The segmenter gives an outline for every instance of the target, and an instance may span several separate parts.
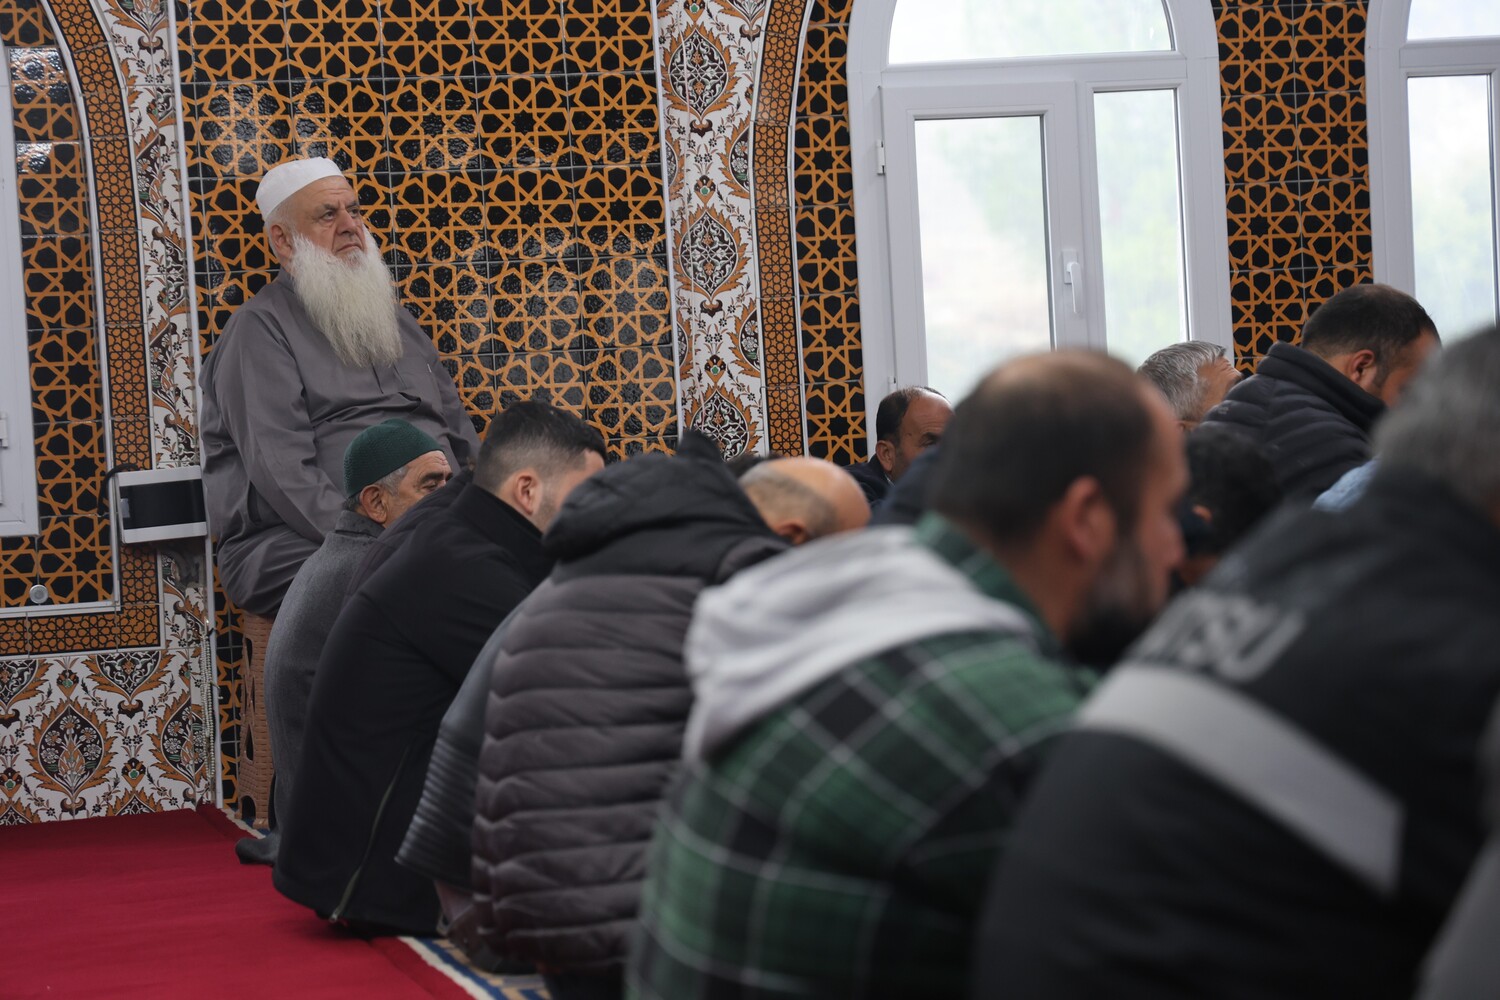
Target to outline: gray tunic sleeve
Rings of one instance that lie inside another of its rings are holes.
[[[317,380],[320,374],[301,371],[282,330],[264,312],[247,312],[235,337],[226,337],[214,350],[225,354],[217,360],[216,397],[221,419],[236,445],[250,482],[261,499],[268,503],[282,521],[305,538],[319,544],[338,519],[343,496],[319,464],[316,443],[310,429],[312,424],[303,390],[304,383]]]

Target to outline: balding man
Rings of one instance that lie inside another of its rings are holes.
[[[847,469],[860,485],[869,505],[874,508],[884,500],[894,483],[902,479],[918,456],[941,441],[944,429],[953,415],[953,408],[946,398],[936,390],[925,386],[909,386],[895,390],[883,398],[877,410],[875,424],[876,436],[875,453],[869,460]]]
[[[820,537],[864,525],[869,519],[869,509],[859,485],[848,472],[822,460],[808,457],[789,457],[760,463],[745,473],[738,482],[772,531],[792,545],[800,545]]]
[[[473,844],[481,932],[492,951],[538,964],[555,999],[619,995],[646,847],[662,795],[679,765],[683,727],[693,697],[682,667],[682,645],[695,599],[704,588],[795,544],[865,525],[869,512],[852,477],[825,461],[789,457],[760,464],[738,485],[711,442],[689,433],[676,457],[644,456],[606,470],[574,492],[544,541],[559,565],[511,622],[493,671],[480,767]]]
[[[282,265],[281,274],[235,312],[206,361],[202,372],[204,479],[210,525],[218,540],[217,565],[226,594],[242,609],[261,616],[274,616],[299,568],[335,526],[345,502],[339,484],[345,450],[361,430],[397,417],[437,440],[451,468],[463,468],[477,453],[476,435],[431,341],[397,302],[393,281],[365,224],[354,188],[331,160],[318,158],[288,161],[266,172],[256,196],[270,248]]]
[[[1179,430],[1162,397],[1121,363],[1100,354],[1061,352],[1012,362],[988,378],[956,410],[934,468],[931,511],[915,526],[874,529],[808,546],[746,571],[700,599],[686,648],[696,699],[685,737],[683,771],[660,815],[641,903],[642,932],[630,966],[630,994],[644,998],[961,997],[969,963],[969,928],[1019,802],[1054,735],[1065,727],[1094,675],[1075,663],[1107,663],[1164,602],[1182,544],[1175,509],[1188,480]]]

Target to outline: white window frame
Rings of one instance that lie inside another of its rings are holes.
[[[1494,147],[1494,203],[1500,211],[1500,38],[1478,40],[1470,38],[1406,41],[1412,0],[1372,0],[1366,42],[1369,148],[1371,184],[1373,266],[1376,280],[1416,295],[1408,81],[1416,76],[1491,76],[1491,140]],[[1496,262],[1500,267],[1500,221],[1493,224]]]
[[[0,46],[0,161],[0,536],[35,535],[39,531],[25,290],[20,236],[19,203],[9,65],[4,48]]]
[[[894,167],[902,178],[915,178],[914,163],[896,164],[891,155],[908,156],[910,141],[891,137],[892,116],[947,117],[981,114],[990,95],[1003,100],[1008,115],[1024,104],[1053,107],[1061,87],[1070,88],[1076,104],[1065,116],[1083,124],[1082,134],[1093,137],[1094,93],[1171,88],[1177,92],[1186,299],[1190,337],[1233,349],[1218,39],[1209,0],[1164,0],[1175,44],[1174,51],[891,65],[887,57],[896,3],[924,0],[861,0],[851,18],[849,50],[850,123],[855,187],[856,243],[859,264],[865,391],[870,424],[881,399],[896,386],[926,383],[925,339],[912,332],[912,316],[896,314],[893,276],[914,274],[911,254],[921,255],[914,238],[893,240],[893,232],[916,233],[916,184],[890,184]],[[1048,185],[1071,171],[1081,180],[1085,260],[1099,260],[1098,170],[1091,137],[1076,165],[1047,164]],[[1103,347],[1103,275],[1100,267],[1084,268],[1086,324],[1056,323],[1058,345]],[[1054,312],[1060,297],[1069,294],[1061,280],[1058,248],[1050,247]],[[931,101],[915,108],[923,93]]]

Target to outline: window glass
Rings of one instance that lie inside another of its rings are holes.
[[[1176,98],[1172,90],[1099,93],[1094,96],[1107,345],[1110,352],[1135,366],[1160,347],[1187,338],[1187,309],[1184,273]]]
[[[1490,88],[1488,76],[1415,77],[1408,82],[1411,153],[1415,293],[1445,337],[1464,334],[1496,320],[1496,288],[1494,176],[1495,165],[1490,126]]]
[[[925,62],[1102,53],[1164,51],[1173,49],[1168,19],[1162,0],[902,0],[896,7],[891,38],[890,63]]]
[[[1408,23],[1408,38],[1412,40],[1442,38],[1493,36],[1500,35],[1500,4],[1490,0],[1412,0]]]
[[[1034,116],[917,121],[915,125],[928,383],[955,401],[966,395],[980,376],[1010,356],[1048,350],[1052,345],[1048,274],[1048,249],[1041,118]]]

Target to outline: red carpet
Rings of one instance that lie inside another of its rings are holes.
[[[0,999],[29,998],[252,998],[266,1000],[295,997],[419,1000],[464,998],[467,994],[396,939],[371,945],[333,929],[273,890],[269,868],[240,866],[231,847],[241,832],[216,811],[201,811],[41,824],[0,830]]]

